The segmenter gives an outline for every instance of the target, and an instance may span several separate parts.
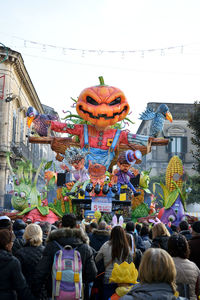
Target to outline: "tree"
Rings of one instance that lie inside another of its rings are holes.
[[[196,161],[193,167],[199,174],[200,172],[200,102],[197,102],[197,100],[194,104],[194,110],[190,112],[189,113],[188,126],[192,131],[193,136],[191,139],[192,144],[194,145],[196,149],[193,152],[192,150],[192,154]]]
[[[186,201],[187,204],[198,203],[200,203],[200,177],[198,176],[190,176],[192,177],[187,177],[186,184],[188,192],[187,198]],[[189,193],[189,189],[191,190]]]

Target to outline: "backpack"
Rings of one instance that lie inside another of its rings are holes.
[[[63,247],[55,241],[53,242],[61,249],[56,252],[54,256],[54,260],[52,268],[52,300],[66,300],[68,299],[73,300],[78,299],[82,299],[82,263],[80,254],[77,250],[72,248],[69,244]]]

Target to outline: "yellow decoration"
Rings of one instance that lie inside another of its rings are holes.
[[[172,191],[176,189],[176,188],[172,181],[174,181],[181,190],[183,183],[182,177],[183,173],[183,167],[181,159],[177,156],[173,156],[170,160],[168,166],[167,165],[166,176],[166,185],[169,191]]]
[[[57,191],[57,199],[60,200],[61,200],[62,196],[62,188],[58,188]]]
[[[174,296],[178,298],[179,296],[179,292],[177,290],[174,294]]]
[[[80,281],[79,274],[80,273],[74,273],[74,282],[76,282],[76,283]]]
[[[124,283],[135,284],[137,283],[138,273],[138,272],[133,262],[129,264],[126,261],[120,264],[120,265],[116,263],[114,265],[111,276],[109,279],[109,283],[113,282],[116,283]]]
[[[142,193],[136,197],[132,197],[132,208],[133,210],[142,203],[144,202],[144,191],[143,189],[139,189],[139,191]]]
[[[107,146],[110,147],[112,145],[113,139],[107,139]]]
[[[85,199],[85,195],[81,196],[80,192],[78,195],[78,199]]]
[[[65,205],[63,197],[62,196],[61,203],[61,209],[64,214],[65,212]]]
[[[122,201],[126,201],[126,193],[120,193],[120,199],[118,200]]]
[[[69,199],[69,210],[71,214],[73,212],[72,201],[73,200]]]
[[[97,220],[98,221],[101,217],[101,212],[99,211],[95,211],[94,216]]]
[[[56,280],[61,281],[62,277],[62,272],[61,271],[57,271],[56,276]]]
[[[125,295],[131,290],[133,286],[132,285],[129,285],[125,286],[121,286],[115,289],[117,290],[115,290],[116,294],[120,297],[123,297]]]

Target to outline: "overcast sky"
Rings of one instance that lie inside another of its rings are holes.
[[[1,2],[0,31],[0,42],[22,54],[27,70],[42,103],[54,107],[63,117],[62,110],[70,110],[70,97],[76,98],[84,88],[98,84],[98,76],[103,75],[106,84],[118,87],[123,90],[129,102],[132,113],[130,118],[137,123],[131,128],[135,133],[139,125],[138,116],[144,110],[148,102],[157,102],[192,103],[196,100],[200,100],[200,0],[120,0],[36,0],[32,1],[26,0],[7,0]],[[96,50],[90,53],[86,50]]]

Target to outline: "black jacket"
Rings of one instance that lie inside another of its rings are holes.
[[[31,293],[29,289],[25,279],[21,271],[21,268],[19,260],[10,253],[4,250],[0,250],[0,299],[3,300],[36,300]]]
[[[33,275],[38,264],[42,258],[43,253],[44,249],[44,246],[39,246],[35,247],[30,245],[31,244],[25,244],[24,247],[20,248],[17,252],[15,256],[18,258],[21,264],[22,270],[23,275],[24,275],[29,286],[30,288],[32,285],[33,279]]]
[[[142,251],[143,253],[146,249],[145,245],[140,235],[136,232],[131,231],[127,231],[127,233],[132,234],[134,238],[136,248]]]
[[[190,230],[182,230],[184,231],[180,231],[179,233],[185,236],[186,239],[189,240],[192,238],[192,234],[191,234]]]
[[[90,237],[89,235],[90,241],[90,245],[93,249],[94,248],[97,252],[105,242],[109,240],[110,236],[110,235],[109,231],[105,230],[102,230],[94,229],[91,235]]]
[[[87,243],[89,242],[88,238],[84,232],[80,229],[60,228],[62,229],[55,230],[51,232],[47,240],[47,244],[44,251],[43,256],[40,262],[36,268],[34,276],[33,288],[33,292],[38,295],[41,289],[42,284],[46,281],[47,287],[48,296],[51,297],[52,293],[52,283],[51,272],[55,253],[60,250],[58,246],[52,241],[57,241],[61,246],[70,245],[74,248],[79,251],[81,256],[82,262],[82,266],[83,282],[86,283],[92,282],[95,279],[97,272],[96,266],[94,261],[93,252],[91,248]]]
[[[168,251],[168,243],[169,237],[167,236],[161,236],[157,237],[152,240],[152,244],[151,247],[154,248],[161,248],[167,251]]]

